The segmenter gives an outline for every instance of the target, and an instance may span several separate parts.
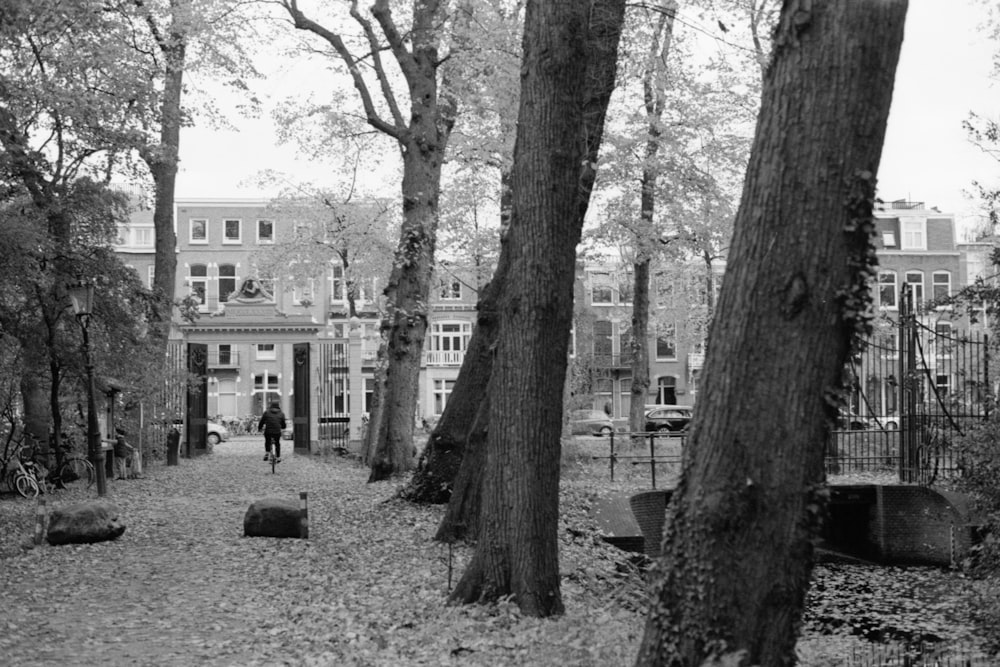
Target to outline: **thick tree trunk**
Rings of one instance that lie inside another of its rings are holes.
[[[410,130],[414,137],[404,151],[403,194],[403,221],[400,240],[386,293],[389,316],[386,377],[372,456],[369,482],[379,481],[413,468],[413,434],[418,394],[418,379],[422,350],[427,327],[428,303],[435,248],[441,168],[445,141],[439,134],[432,118],[424,120],[415,117]]]
[[[618,42],[624,10],[624,0],[598,0],[590,4],[567,0],[546,2],[528,1],[523,42],[522,84],[512,178],[514,203],[507,241],[511,265],[500,301],[500,326],[490,386],[489,417],[479,538],[474,556],[452,595],[452,601],[494,600],[511,593],[523,613],[541,617],[561,613],[557,542],[558,496],[562,399],[572,314],[575,255],[589,198],[606,108],[613,87]]]
[[[875,271],[871,216],[875,185],[907,5],[906,0],[834,0],[810,3],[786,1],[776,35],[774,58],[766,74],[761,109],[723,288],[709,338],[704,384],[685,454],[682,478],[671,504],[638,665],[698,666],[710,655],[745,653],[746,664],[789,665],[795,662],[794,646],[811,569],[812,543],[823,502],[822,458],[830,420],[835,416],[845,361],[855,341],[870,330],[868,283]]]
[[[486,433],[490,416],[481,407],[487,397],[492,367],[492,356],[498,330],[498,299],[507,278],[509,256],[502,232],[500,253],[494,276],[481,291],[477,309],[477,322],[470,338],[454,388],[443,413],[428,441],[423,460],[402,495],[411,502],[430,503],[451,503],[436,536],[437,540],[475,539],[478,516],[480,488],[481,466],[485,459],[485,452],[469,452],[470,447],[485,445],[485,436],[469,441],[474,420],[476,431]],[[510,172],[504,171],[501,176],[501,229],[508,229],[511,203]]]

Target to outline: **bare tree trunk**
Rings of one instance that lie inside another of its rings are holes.
[[[607,105],[614,84],[617,50],[624,10],[624,0],[597,0],[592,3],[529,1],[526,9],[520,103],[512,176],[514,204],[508,237],[510,268],[500,301],[500,324],[490,388],[488,429],[479,537],[473,558],[452,595],[451,601],[494,600],[511,593],[524,614],[546,617],[563,611],[559,585],[557,538],[559,465],[563,391],[572,314],[576,251],[590,194]]]
[[[822,455],[843,386],[845,361],[859,338],[871,331],[869,282],[875,274],[872,213],[875,185],[907,5],[906,0],[836,0],[815,2],[785,1],[765,82],[761,109],[728,264],[729,268],[709,337],[704,386],[685,452],[683,475],[668,511],[662,558],[656,569],[652,600],[637,665],[698,666],[711,656],[744,657],[747,665],[791,665],[811,567],[812,543],[824,497]]]
[[[154,30],[164,59],[165,73],[164,91],[160,111],[160,144],[142,151],[142,156],[149,168],[154,181],[155,193],[153,216],[155,235],[154,274],[152,288],[154,300],[150,333],[165,361],[168,338],[172,321],[176,271],[176,235],[174,229],[174,199],[179,156],[179,143],[182,118],[181,106],[186,55],[186,36],[178,24],[181,20],[175,14],[180,10],[172,3],[171,29],[166,36]],[[152,24],[151,15],[147,20]]]
[[[629,431],[642,432],[645,425],[645,405],[650,384],[649,365],[649,332],[650,244],[657,243],[658,239],[648,238],[654,231],[655,195],[658,177],[656,162],[660,147],[661,121],[665,103],[666,60],[669,54],[677,8],[676,0],[667,0],[658,19],[658,27],[652,42],[643,78],[644,106],[647,118],[647,137],[640,186],[640,212],[642,236],[636,238],[637,257],[633,267],[633,304],[631,322],[631,369],[632,375],[629,417]]]

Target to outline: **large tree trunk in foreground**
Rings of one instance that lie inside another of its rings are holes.
[[[590,193],[607,104],[613,85],[624,0],[597,0],[593,2],[533,0],[526,7],[520,104],[512,174],[513,208],[508,241],[511,266],[500,302],[500,326],[490,387],[489,421],[479,537],[475,554],[452,595],[452,601],[493,600],[511,594],[526,615],[545,616],[561,613],[557,542],[559,468],[563,388],[572,315],[575,254]]]
[[[868,283],[875,271],[871,216],[877,172],[903,31],[907,0],[835,0],[807,3],[789,0],[784,3],[772,61],[765,78],[761,110],[733,240],[726,279],[710,334],[703,389],[685,453],[682,479],[673,496],[638,665],[698,666],[710,655],[745,653],[746,665],[793,665],[795,643],[811,569],[812,543],[823,502],[823,452],[841,388],[844,365],[853,344],[870,329]]]

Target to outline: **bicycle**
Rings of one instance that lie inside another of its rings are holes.
[[[69,448],[64,448],[65,454],[63,460],[54,472],[49,476],[57,486],[64,488],[71,488],[85,484],[88,489],[93,485],[96,479],[96,471],[92,463],[87,459],[79,455],[69,454]]]
[[[279,461],[279,459],[275,452],[276,448],[272,447],[268,453],[268,462],[270,463],[272,470],[272,474],[275,474],[276,470],[276,466]]]
[[[24,444],[18,444],[10,456],[3,460],[1,470],[5,471],[3,477],[9,487],[23,497],[28,498],[36,497],[42,490],[36,476],[36,464],[30,460],[26,462],[22,460],[21,453],[24,448]],[[8,472],[8,468],[13,460],[15,465]]]

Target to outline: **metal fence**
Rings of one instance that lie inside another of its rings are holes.
[[[903,290],[898,321],[884,321],[863,351],[849,364],[847,371],[850,382],[849,404],[832,436],[826,459],[827,473],[834,474],[860,471],[894,473],[901,482],[929,484],[940,478],[960,474],[962,464],[951,445],[956,436],[965,434],[971,426],[988,419],[991,402],[989,338],[984,331],[960,332],[946,310],[919,310],[912,308],[913,299],[908,290]]]
[[[682,457],[682,450],[686,438],[683,434],[650,432],[612,432],[608,437],[609,454],[591,457],[597,460],[608,460],[610,480],[615,481],[616,466],[627,465],[637,468],[648,470],[651,488],[657,488],[657,479],[658,467],[662,473],[664,467],[680,468]]]

